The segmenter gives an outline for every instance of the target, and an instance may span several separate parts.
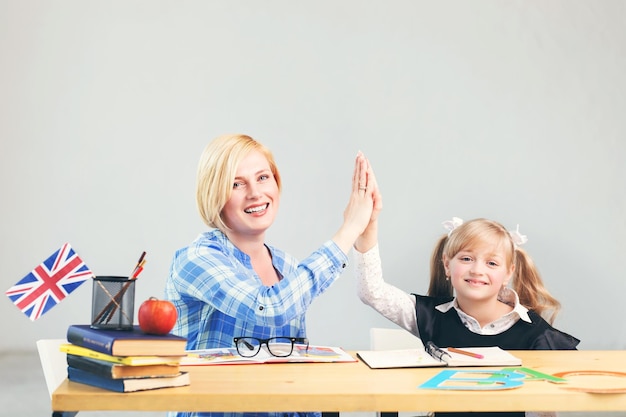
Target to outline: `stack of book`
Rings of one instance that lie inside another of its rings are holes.
[[[67,339],[69,343],[61,345],[60,349],[67,354],[68,380],[119,392],[128,392],[161,388],[190,385],[189,374],[180,370],[181,359],[185,356],[186,339],[172,334],[162,335],[144,334],[137,325],[131,330],[113,330],[93,329],[88,325],[70,325],[67,332]]]

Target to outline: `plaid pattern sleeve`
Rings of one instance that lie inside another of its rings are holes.
[[[166,297],[177,306],[179,316],[174,333],[188,337],[188,349],[231,346],[233,337],[241,336],[270,337],[278,335],[305,336],[305,313],[312,300],[326,290],[337,278],[347,263],[347,256],[330,240],[301,262],[280,250],[269,246],[275,268],[283,278],[278,283],[270,287],[263,285],[253,269],[248,256],[239,250],[217,229],[203,234],[189,246],[175,253],[166,287]]]

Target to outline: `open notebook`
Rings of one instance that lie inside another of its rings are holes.
[[[216,348],[197,350],[191,350],[187,351],[187,355],[181,359],[180,366],[205,365],[248,364],[295,362],[356,362],[357,360],[351,355],[339,347],[304,345],[295,344],[291,355],[279,357],[271,355],[266,346],[261,347],[258,353],[252,357],[244,357],[239,354],[236,348]]]
[[[416,367],[433,367],[502,366],[518,366],[522,364],[521,359],[496,346],[488,347],[465,347],[459,349],[466,353],[453,352],[453,348],[439,348],[427,342],[425,348],[392,350],[381,350],[357,351],[358,357],[372,369]]]

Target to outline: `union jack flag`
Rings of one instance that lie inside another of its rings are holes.
[[[40,317],[72,292],[93,274],[87,266],[71,247],[69,243],[65,243],[63,246],[13,286],[5,292],[14,304],[33,321]]]

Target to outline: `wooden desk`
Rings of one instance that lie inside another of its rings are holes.
[[[563,389],[563,385],[540,381],[527,381],[521,388],[481,392],[432,390],[418,389],[418,386],[445,368],[371,370],[362,362],[355,363],[310,364],[235,365],[187,367],[191,377],[191,386],[122,394],[103,390],[65,380],[52,396],[52,408],[56,411],[110,410],[159,411],[175,410],[182,411],[409,411],[419,410],[446,411],[626,411],[626,393],[594,394]],[[514,351],[523,361],[523,366],[548,374],[567,371],[598,370],[626,372],[626,351]],[[626,378],[615,378],[615,387],[626,387]]]

